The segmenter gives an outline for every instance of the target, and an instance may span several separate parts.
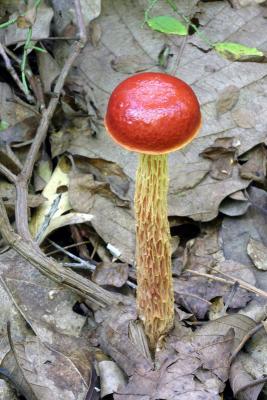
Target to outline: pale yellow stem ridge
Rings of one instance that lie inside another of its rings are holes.
[[[170,231],[167,213],[168,171],[168,166],[167,155],[157,155],[141,154],[139,157],[139,164],[136,179],[135,204],[136,222],[136,251],[137,273],[137,305],[139,318],[143,321],[145,332],[149,339],[151,348],[155,348],[159,338],[170,330],[173,326],[174,312],[174,299],[172,278],[171,263]]]

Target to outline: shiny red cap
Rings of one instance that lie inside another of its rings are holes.
[[[105,124],[107,130],[113,139],[123,147],[129,150],[149,154],[161,154],[171,152],[183,147],[193,139],[197,134],[201,126],[201,118],[200,107],[196,96],[190,86],[181,80],[167,74],[161,73],[148,72],[135,75],[123,81],[115,88],[110,97],[105,118]]]

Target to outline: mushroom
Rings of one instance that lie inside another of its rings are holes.
[[[183,147],[190,142],[197,134],[201,125],[201,116],[199,103],[192,89],[183,81],[167,74],[154,72],[148,72],[135,75],[123,81],[115,88],[110,97],[105,118],[105,126],[113,140],[128,150],[140,153],[136,179],[135,197],[134,201],[136,220],[136,254],[137,276],[137,308],[139,317],[143,322],[146,334],[149,339],[151,349],[155,349],[159,338],[172,328],[174,319],[174,299],[171,264],[170,230],[168,220],[167,208],[168,174],[167,154]]]

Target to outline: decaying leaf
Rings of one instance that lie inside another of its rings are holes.
[[[36,269],[14,252],[10,251],[1,255],[0,266],[1,280],[12,299],[28,322],[42,338],[41,332],[45,333],[45,329],[54,328],[59,333],[78,336],[85,322],[83,317],[72,311],[72,308],[78,298],[41,274]],[[49,341],[48,334],[47,336],[45,341]]]
[[[244,215],[247,211],[250,206],[250,204],[246,197],[243,194],[242,197],[232,197],[236,194],[233,194],[224,199],[220,205],[219,210],[222,213],[228,216],[233,217]],[[241,191],[237,193],[242,193]]]
[[[258,269],[266,271],[267,269],[267,248],[261,241],[255,240],[251,237],[250,239],[247,246],[247,252],[253,263]]]
[[[221,236],[223,247],[223,252],[226,259],[231,259],[248,266],[252,266],[253,264],[247,253],[247,246],[250,238],[260,241],[266,246],[267,245],[266,236],[266,225],[267,221],[266,210],[266,202],[267,196],[265,191],[256,187],[252,187],[247,190],[247,196],[250,206],[246,214],[237,218],[233,218],[225,217],[222,223],[221,232]],[[254,271],[259,287],[265,290],[267,289],[267,278],[265,272],[259,270],[254,268]]]
[[[98,328],[99,340],[101,347],[106,354],[110,355],[120,368],[130,376],[134,374],[137,371],[142,374],[151,370],[153,366],[153,364],[130,339],[128,333],[128,326],[131,321],[136,320],[136,311],[133,306],[130,308],[120,307],[116,309],[108,309],[103,311],[99,311],[96,316],[97,322],[102,324]]]
[[[218,98],[216,102],[216,107],[217,115],[219,116],[232,109],[236,104],[239,98],[239,94],[240,92],[238,87],[234,85],[228,85],[220,94],[219,92]]]
[[[125,55],[127,56],[119,56],[111,60],[111,65],[114,70],[115,71],[126,74],[132,74],[144,71],[149,69],[154,66],[152,65],[154,64],[142,64],[142,59],[140,60],[138,56],[129,56]]]
[[[100,378],[101,386],[101,396],[102,398],[117,391],[120,386],[123,387],[126,383],[126,378],[122,371],[116,364],[114,361],[110,360],[106,357],[102,357],[102,359],[99,359],[99,355],[97,354],[99,374]]]
[[[220,333],[213,331],[212,325],[206,332],[200,328],[194,335],[190,335],[174,340],[170,335],[170,341],[173,350],[162,361],[155,370],[152,370],[141,373],[137,371],[131,376],[128,385],[124,388],[119,389],[115,399],[120,400],[126,397],[133,400],[142,399],[149,400],[161,398],[170,400],[179,399],[202,399],[219,400],[219,393],[223,390],[224,384],[228,376],[229,363],[231,350],[233,348],[234,332],[229,322],[227,331],[220,331]]]
[[[254,128],[256,121],[253,113],[248,109],[244,107],[245,108],[235,108],[231,113],[233,119],[237,126],[241,128],[246,129]]]
[[[68,358],[58,352],[54,351],[41,343],[38,337],[29,334],[26,338],[22,337],[11,343],[11,349],[4,358],[1,364],[1,368],[6,372],[6,376],[13,384],[15,383],[19,393],[23,395],[30,400],[36,400],[41,397],[44,400],[55,397],[59,398],[63,395],[66,400],[71,400],[74,398],[82,400],[87,392],[90,382],[86,382],[82,376]]]
[[[74,210],[90,213],[93,217],[91,223],[96,231],[103,239],[106,243],[111,245],[118,249],[119,257],[121,260],[132,264],[134,259],[135,227],[132,210],[125,208],[130,203],[121,199],[110,190],[110,184],[103,182],[98,182],[94,180],[92,175],[84,174],[77,174],[75,173],[70,176],[69,195],[70,202]]]
[[[256,400],[263,388],[264,384],[263,383],[246,388],[247,385],[253,383],[254,380],[262,378],[266,376],[266,370],[267,366],[266,361],[267,341],[267,337],[265,332],[261,330],[246,344],[245,351],[240,352],[232,364],[230,372],[230,381],[234,394],[237,395],[240,400],[244,400],[248,399],[252,400]],[[266,391],[264,391],[263,396],[266,396]]]
[[[266,148],[262,145],[260,145],[250,151],[246,156],[246,154],[241,158],[247,160],[240,168],[240,175],[242,178],[252,180],[259,183],[264,184],[266,177],[266,161],[267,157]]]
[[[117,287],[119,287],[123,286],[126,282],[128,278],[128,264],[122,263],[99,263],[96,267],[96,268],[92,275],[92,280],[96,283],[100,285],[109,285]]]
[[[53,9],[44,3],[39,5],[36,14],[36,19],[33,25],[32,32],[32,40],[38,41],[36,40],[44,39],[48,37],[50,32],[50,24],[53,17]],[[4,41],[6,46],[14,44],[13,45],[19,42],[22,43],[26,40],[27,34],[27,29],[21,29],[15,24],[13,24],[8,26],[8,27],[5,31],[5,36]],[[19,15],[14,15],[10,18],[17,16]]]
[[[213,145],[204,150],[200,155],[204,158],[208,158],[208,159],[212,160],[211,168],[210,171],[210,175],[215,179],[222,180],[226,179],[232,175],[232,171],[236,160],[236,155],[237,149],[234,145],[234,138],[224,138],[222,139],[216,139]]]
[[[214,45],[214,49],[222,56],[232,61],[248,61],[261,62],[265,59],[264,53],[256,48],[252,48],[238,43],[228,42],[223,42],[219,43],[219,42]]]

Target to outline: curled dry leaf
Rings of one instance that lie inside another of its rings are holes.
[[[105,398],[104,397],[115,392],[121,387],[125,386],[126,382],[126,378],[121,369],[117,366],[115,362],[110,360],[103,360],[99,362],[98,363],[99,374],[101,386],[101,398]]]
[[[266,360],[267,344],[267,337],[265,332],[262,330],[252,337],[252,338],[246,345],[245,351],[240,352],[232,364],[230,372],[230,381],[233,392],[237,395],[240,400],[256,400],[263,389],[263,398],[266,396],[266,391],[264,391],[263,387],[265,383],[258,384],[248,388],[245,387],[257,379],[260,379],[266,376],[267,364]]]
[[[221,205],[220,203],[219,211],[228,216],[239,216],[244,215],[247,211],[250,205],[249,201],[247,199],[242,191],[238,191],[238,192],[232,194],[222,201]]]
[[[137,345],[133,343],[129,337],[128,330],[129,323],[137,318],[134,307],[119,307],[117,308],[112,308],[100,311],[99,310],[96,316],[97,322],[102,322],[98,329],[99,340],[101,347],[105,353],[112,357],[113,359],[118,365],[127,375],[131,376],[137,371],[142,374],[150,370],[151,370],[153,363],[145,356]]]
[[[266,173],[267,151],[265,146],[261,144],[255,148],[250,151],[242,157],[242,161],[244,158],[246,161],[240,168],[240,175],[242,178],[252,180],[259,183],[264,184],[266,177]]]
[[[234,145],[234,138],[224,138],[222,139],[216,139],[213,145],[204,150],[200,155],[205,158],[212,160],[210,174],[214,179],[222,180],[226,179],[232,175],[232,170],[233,170],[236,157],[237,148]]]
[[[38,233],[43,227],[42,237],[47,227],[45,224],[47,220],[49,226],[49,216],[51,213],[51,208],[53,213],[53,218],[61,215],[65,213],[71,209],[66,191],[62,193],[58,188],[67,188],[69,180],[68,179],[68,173],[70,169],[70,165],[65,158],[61,158],[51,177],[49,181],[45,187],[42,193],[46,200],[44,204],[36,210],[32,217],[30,224],[30,229],[33,237],[36,237]]]

